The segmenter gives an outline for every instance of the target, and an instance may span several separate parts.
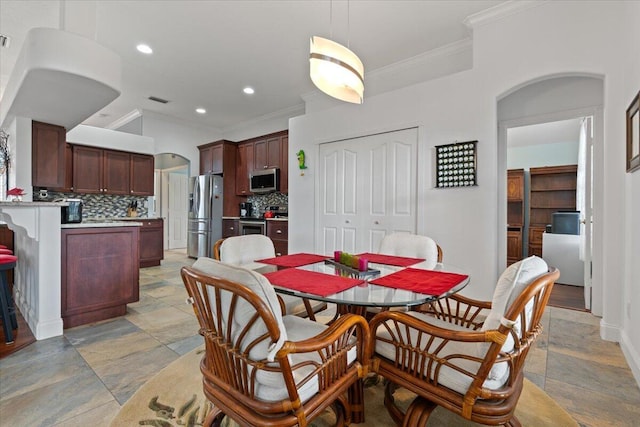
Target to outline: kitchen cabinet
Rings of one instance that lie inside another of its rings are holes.
[[[154,196],[154,156],[131,153],[130,170],[130,194],[137,196]]]
[[[288,222],[281,220],[267,220],[266,230],[268,236],[273,242],[275,248],[276,256],[288,255]]]
[[[140,255],[139,262],[140,268],[144,268],[154,266],[160,266],[164,253],[164,223],[162,218],[154,219],[142,219],[141,217],[140,221],[143,224],[140,228]]]
[[[32,187],[38,187],[56,189],[62,189],[65,187],[66,155],[66,131],[64,127],[33,121],[32,124]]]
[[[281,159],[280,160],[280,192],[286,194],[288,193],[288,135],[282,136],[280,150]]]
[[[249,176],[252,170],[254,161],[253,158],[253,152],[254,148],[252,143],[243,143],[238,145],[238,151],[236,175],[236,194],[239,196],[246,196],[250,195]]]
[[[239,235],[239,220],[235,219],[222,219],[222,238],[237,236]]]
[[[154,194],[154,160],[153,156],[79,145],[73,145],[73,191],[77,193],[98,194],[131,195],[145,196]]]
[[[281,150],[281,136],[277,136],[254,142],[254,169],[256,170],[272,168],[279,168],[281,160],[280,154]]]
[[[98,227],[61,229],[61,236],[61,308],[64,329],[124,315],[126,314],[126,305],[139,300],[139,227],[127,226],[123,227]]]
[[[249,190],[249,175],[255,170],[261,170],[271,168],[280,168],[280,192],[284,193],[288,193],[288,131],[281,131],[275,133],[258,137],[243,141],[238,144],[238,157],[236,179],[236,194],[239,196],[248,196],[252,194]]]
[[[240,201],[236,196],[236,178],[237,156],[237,144],[226,140],[218,141],[199,146],[200,156],[200,174],[214,174],[223,176],[223,189],[224,193],[223,208],[223,215],[228,216],[233,216],[238,214],[238,204]]]

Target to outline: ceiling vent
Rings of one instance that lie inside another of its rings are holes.
[[[7,48],[9,47],[10,43],[10,38],[7,36],[0,34],[0,47]]]
[[[169,102],[169,101],[164,99],[152,96],[151,96],[147,99],[160,103],[165,104]]]

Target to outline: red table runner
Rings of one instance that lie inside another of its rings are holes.
[[[273,285],[298,291],[325,297],[332,294],[343,291],[360,284],[365,283],[364,280],[354,279],[294,268],[290,268],[264,274],[269,281]]]
[[[406,267],[420,262],[425,261],[425,259],[413,258],[380,254],[368,253],[357,254],[358,257],[362,257],[367,259],[369,263],[374,263],[397,266]]]
[[[257,262],[289,268],[302,266],[315,263],[324,261],[324,260],[329,258],[329,257],[321,255],[305,253],[299,253],[287,255],[271,258],[256,260]]]
[[[407,268],[397,272],[369,281],[369,283],[393,288],[406,290],[429,295],[439,295],[446,292],[469,277],[461,274],[412,268]]]

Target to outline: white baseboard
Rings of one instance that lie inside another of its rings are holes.
[[[640,355],[636,349],[632,346],[630,338],[624,330],[621,334],[620,346],[627,362],[632,372],[638,386],[640,387]]]
[[[602,318],[600,321],[600,336],[603,340],[615,342],[620,342],[621,335],[619,326],[606,323]]]

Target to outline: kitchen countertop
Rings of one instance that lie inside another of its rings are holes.
[[[253,220],[278,221],[288,221],[288,217],[272,218],[265,218],[249,217],[229,216],[223,216],[222,219],[235,220]]]
[[[75,223],[61,224],[61,229],[78,228],[92,228],[115,227],[140,226],[144,225],[139,221],[133,221],[125,220],[126,221],[116,220],[102,219],[96,220],[90,220],[85,219],[80,223]]]

